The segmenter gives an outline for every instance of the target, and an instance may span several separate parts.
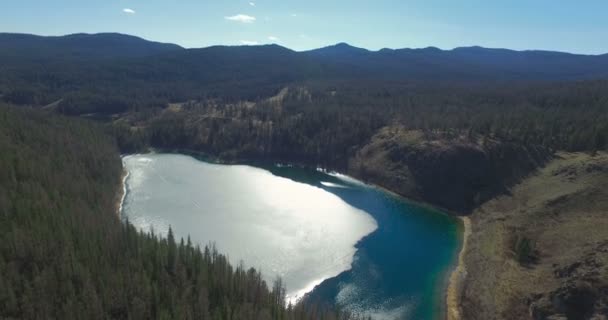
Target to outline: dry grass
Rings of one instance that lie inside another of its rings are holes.
[[[463,294],[462,306],[465,319],[527,319],[537,309],[550,310],[558,308],[549,301],[553,293],[566,285],[580,280],[593,281],[600,287],[605,285],[608,278],[608,253],[597,250],[608,238],[608,154],[600,153],[596,156],[580,153],[560,153],[556,159],[511,190],[512,194],[496,198],[486,203],[471,215],[474,231],[469,240],[469,246],[464,258],[468,274]],[[533,242],[538,258],[537,263],[526,265],[517,260],[513,243],[517,237],[525,237]],[[583,261],[583,269],[567,276],[557,276],[559,271]]]

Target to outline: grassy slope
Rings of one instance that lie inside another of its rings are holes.
[[[462,297],[463,319],[521,319],[532,318],[543,319],[551,315],[573,319],[585,319],[592,314],[606,314],[608,283],[608,188],[608,154],[603,153],[593,156],[577,153],[560,153],[556,158],[538,172],[513,188],[511,195],[500,196],[488,202],[476,210],[471,217],[473,229],[465,256],[465,262],[468,273]],[[523,239],[532,244],[532,250],[527,254],[522,254],[518,245]]]

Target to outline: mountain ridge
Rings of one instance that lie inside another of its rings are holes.
[[[507,84],[519,84],[608,79],[608,55],[593,56],[543,51],[518,51],[477,47],[464,47],[447,51],[432,47],[420,49],[403,49],[371,51],[344,43],[313,50],[300,52],[276,44],[253,46],[215,46],[189,50],[175,45],[148,41],[137,37],[115,33],[93,34],[76,34],[58,37],[45,37],[32,35],[0,33],[0,94],[6,102],[24,105],[46,105],[62,99],[62,109],[68,113],[117,112],[126,110],[128,105],[162,106],[168,102],[195,100],[209,97],[233,100],[255,100],[264,96],[271,96],[286,86],[307,83],[341,83],[447,85],[503,86]]]
[[[30,34],[12,33],[0,33],[0,48],[4,51],[0,56],[4,58],[11,58],[14,62],[28,59],[43,62],[61,59],[82,59],[97,58],[106,59],[144,57],[177,50],[185,49],[175,44],[151,41],[135,36],[117,33],[99,33],[93,34],[79,33],[62,36],[42,36]]]
[[[298,51],[281,45],[276,43],[272,43],[255,45],[238,45],[220,44],[198,47],[185,47],[175,43],[150,40],[143,37],[117,32],[109,32],[89,33],[81,32],[62,35],[40,35],[28,33],[0,32],[0,42],[5,37],[9,36],[26,38],[24,37],[32,37],[47,39],[52,39],[71,38],[83,36],[91,37],[106,36],[119,36],[141,40],[148,42],[168,45],[185,50],[199,49],[203,49],[215,47],[256,47],[277,46],[285,48],[297,53],[316,51],[336,47],[348,47],[355,49],[363,50],[372,53],[376,53],[384,51],[398,51],[402,50],[419,51],[423,51],[431,49],[445,52],[449,52],[467,50],[471,49],[480,50],[503,51],[525,53],[537,52],[538,53],[551,53],[566,54],[578,56],[608,56],[608,52],[604,53],[594,54],[578,53],[558,50],[540,49],[521,49],[521,50],[502,47],[488,47],[477,45],[467,45],[459,46],[449,49],[443,49],[435,46],[419,47],[399,47],[393,48],[385,47],[375,50],[356,46],[343,41],[325,46],[317,48],[302,50]]]

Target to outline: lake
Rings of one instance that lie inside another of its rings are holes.
[[[280,165],[270,166],[223,165],[205,162],[186,155],[172,154],[147,154],[123,157],[123,162],[129,174],[126,180],[127,192],[122,209],[123,216],[140,229],[166,234],[170,225],[177,237],[189,237],[202,246],[213,242],[235,265],[243,261],[246,266],[259,269],[270,284],[279,275],[285,283],[289,299],[293,301],[308,292],[313,300],[333,302],[347,309],[370,315],[375,319],[434,319],[443,316],[444,298],[448,276],[455,262],[460,245],[460,226],[457,219],[436,211],[418,206],[403,199],[345,176],[320,171]]]

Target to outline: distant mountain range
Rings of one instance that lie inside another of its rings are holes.
[[[330,85],[347,83],[367,87],[371,85],[385,87],[390,84],[475,85],[502,85],[509,83],[554,82],[603,79],[608,79],[608,55],[584,55],[545,51],[520,51],[471,47],[443,50],[431,47],[420,49],[386,49],[371,51],[342,43],[310,51],[298,52],[276,45],[246,46],[217,46],[195,49],[186,49],[174,44],[153,42],[132,36],[112,33],[84,34],[50,37],[22,34],[0,33],[0,99],[16,104],[33,105],[45,105],[61,100],[61,109],[67,113],[119,112],[133,106],[164,106],[167,102],[214,98],[235,101],[256,99],[273,95],[285,86],[305,83]]]
[[[569,80],[603,78],[608,77],[608,55],[585,55],[546,51],[518,51],[503,49],[491,49],[479,47],[463,47],[450,50],[443,50],[432,47],[420,49],[385,49],[374,51],[354,47],[344,43],[304,52],[298,52],[276,45],[250,46],[216,46],[198,49],[186,49],[177,45],[148,41],[137,37],[114,33],[84,34],[50,37],[21,34],[0,33],[0,65],[15,63],[76,62],[115,59],[137,59],[141,62],[147,60],[160,65],[172,64],[178,69],[197,67],[216,72],[220,69],[237,70],[245,75],[261,67],[271,72],[280,70],[284,74],[293,74],[295,78],[304,78],[312,76],[335,77],[364,76],[376,78],[419,80],[499,80]]]
[[[310,51],[306,53],[329,61],[344,63],[409,79],[432,79],[505,80],[562,80],[600,78],[608,76],[608,55],[582,55],[548,51],[517,51],[505,49],[491,49],[480,47],[462,47],[451,50],[443,50],[433,47],[418,49],[383,49],[379,51],[370,51],[360,48],[356,48],[344,43]]]
[[[184,49],[178,45],[161,43],[149,41],[133,36],[114,33],[86,34],[81,33],[63,36],[39,36],[27,34],[0,33],[0,57],[7,58],[35,59],[39,61],[49,59],[86,59],[143,57]]]

